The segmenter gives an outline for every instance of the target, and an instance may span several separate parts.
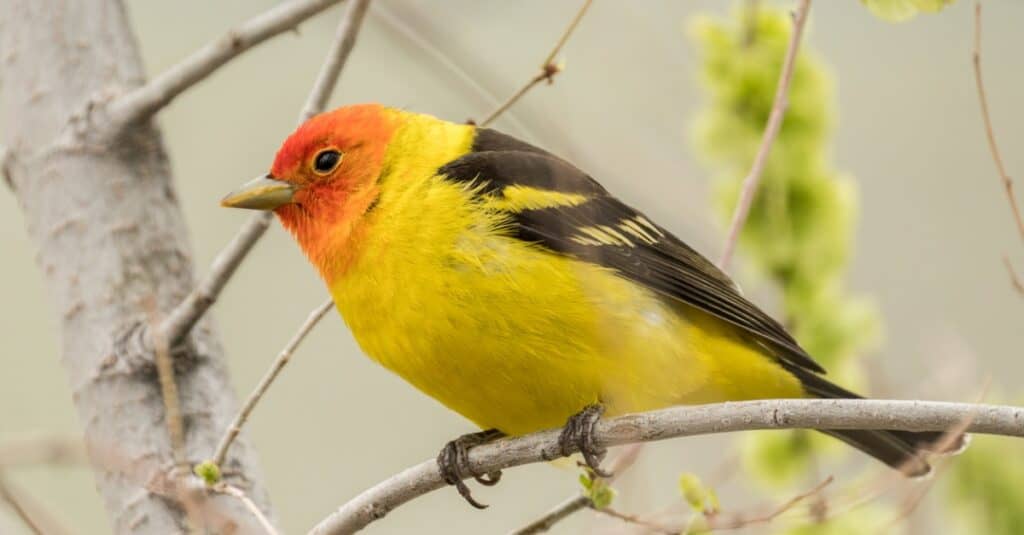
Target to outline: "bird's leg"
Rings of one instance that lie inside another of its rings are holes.
[[[576,449],[581,453],[588,467],[598,476],[607,478],[613,474],[603,471],[600,467],[600,463],[606,452],[606,449],[598,445],[594,438],[594,429],[605,410],[604,406],[600,404],[591,404],[569,418],[560,435],[558,442],[563,456],[570,456]]]
[[[462,479],[471,476],[478,482],[486,486],[492,486],[498,483],[501,477],[501,471],[495,471],[482,475],[472,473],[468,463],[468,452],[471,448],[491,441],[505,435],[496,429],[490,429],[483,431],[463,435],[447,443],[442,449],[437,458],[437,463],[443,479],[447,484],[455,486],[461,496],[475,508],[484,509],[489,506],[477,502],[472,496],[468,487]]]

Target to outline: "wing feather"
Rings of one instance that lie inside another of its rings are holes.
[[[781,325],[741,295],[729,277],[696,251],[636,210],[615,198],[591,177],[566,161],[531,145],[492,130],[480,130],[471,153],[442,167],[439,172],[451,180],[478,183],[478,195],[499,196],[507,186],[517,186],[586,196],[586,202],[509,211],[513,236],[542,246],[554,252],[615,270],[620,275],[667,298],[689,304],[741,328],[759,343],[773,349],[773,354],[782,361],[813,372],[825,372],[799,345]]]

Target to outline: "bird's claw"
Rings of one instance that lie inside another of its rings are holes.
[[[604,406],[599,404],[593,404],[586,407],[578,413],[569,418],[560,435],[558,442],[563,456],[568,456],[577,450],[581,453],[587,465],[597,476],[605,478],[611,477],[612,474],[601,469],[599,465],[607,450],[597,444],[594,437],[594,429],[604,412]]]
[[[480,475],[473,473],[468,464],[468,452],[471,448],[501,437],[504,434],[494,428],[480,432],[463,435],[447,443],[440,452],[437,458],[437,463],[443,479],[447,484],[455,486],[460,495],[470,504],[477,509],[486,509],[488,505],[480,503],[474,499],[469,488],[463,480],[467,477],[472,477],[481,484],[487,486],[493,486],[501,480],[501,471],[495,471]]]

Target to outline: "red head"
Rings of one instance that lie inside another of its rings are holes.
[[[327,251],[349,239],[357,222],[373,203],[379,192],[377,181],[381,174],[388,145],[398,126],[399,115],[379,104],[360,104],[341,108],[315,116],[300,126],[281,146],[268,175],[254,180],[222,201],[225,206],[274,210],[284,224],[296,237],[307,254],[324,272],[330,259]]]

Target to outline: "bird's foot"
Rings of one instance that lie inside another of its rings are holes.
[[[437,463],[443,479],[447,484],[455,486],[461,496],[475,508],[484,509],[488,506],[475,500],[463,479],[471,476],[479,483],[486,486],[492,486],[498,483],[501,477],[501,471],[496,471],[481,475],[473,473],[468,463],[468,451],[475,446],[482,445],[505,435],[496,429],[490,429],[483,431],[463,435],[447,443],[442,449],[437,458]]]
[[[576,449],[581,453],[588,467],[598,476],[606,478],[611,477],[611,473],[604,471],[600,468],[600,463],[607,450],[597,444],[594,437],[594,429],[606,409],[600,404],[593,404],[586,407],[578,413],[569,418],[560,435],[558,442],[563,456],[570,456]]]

